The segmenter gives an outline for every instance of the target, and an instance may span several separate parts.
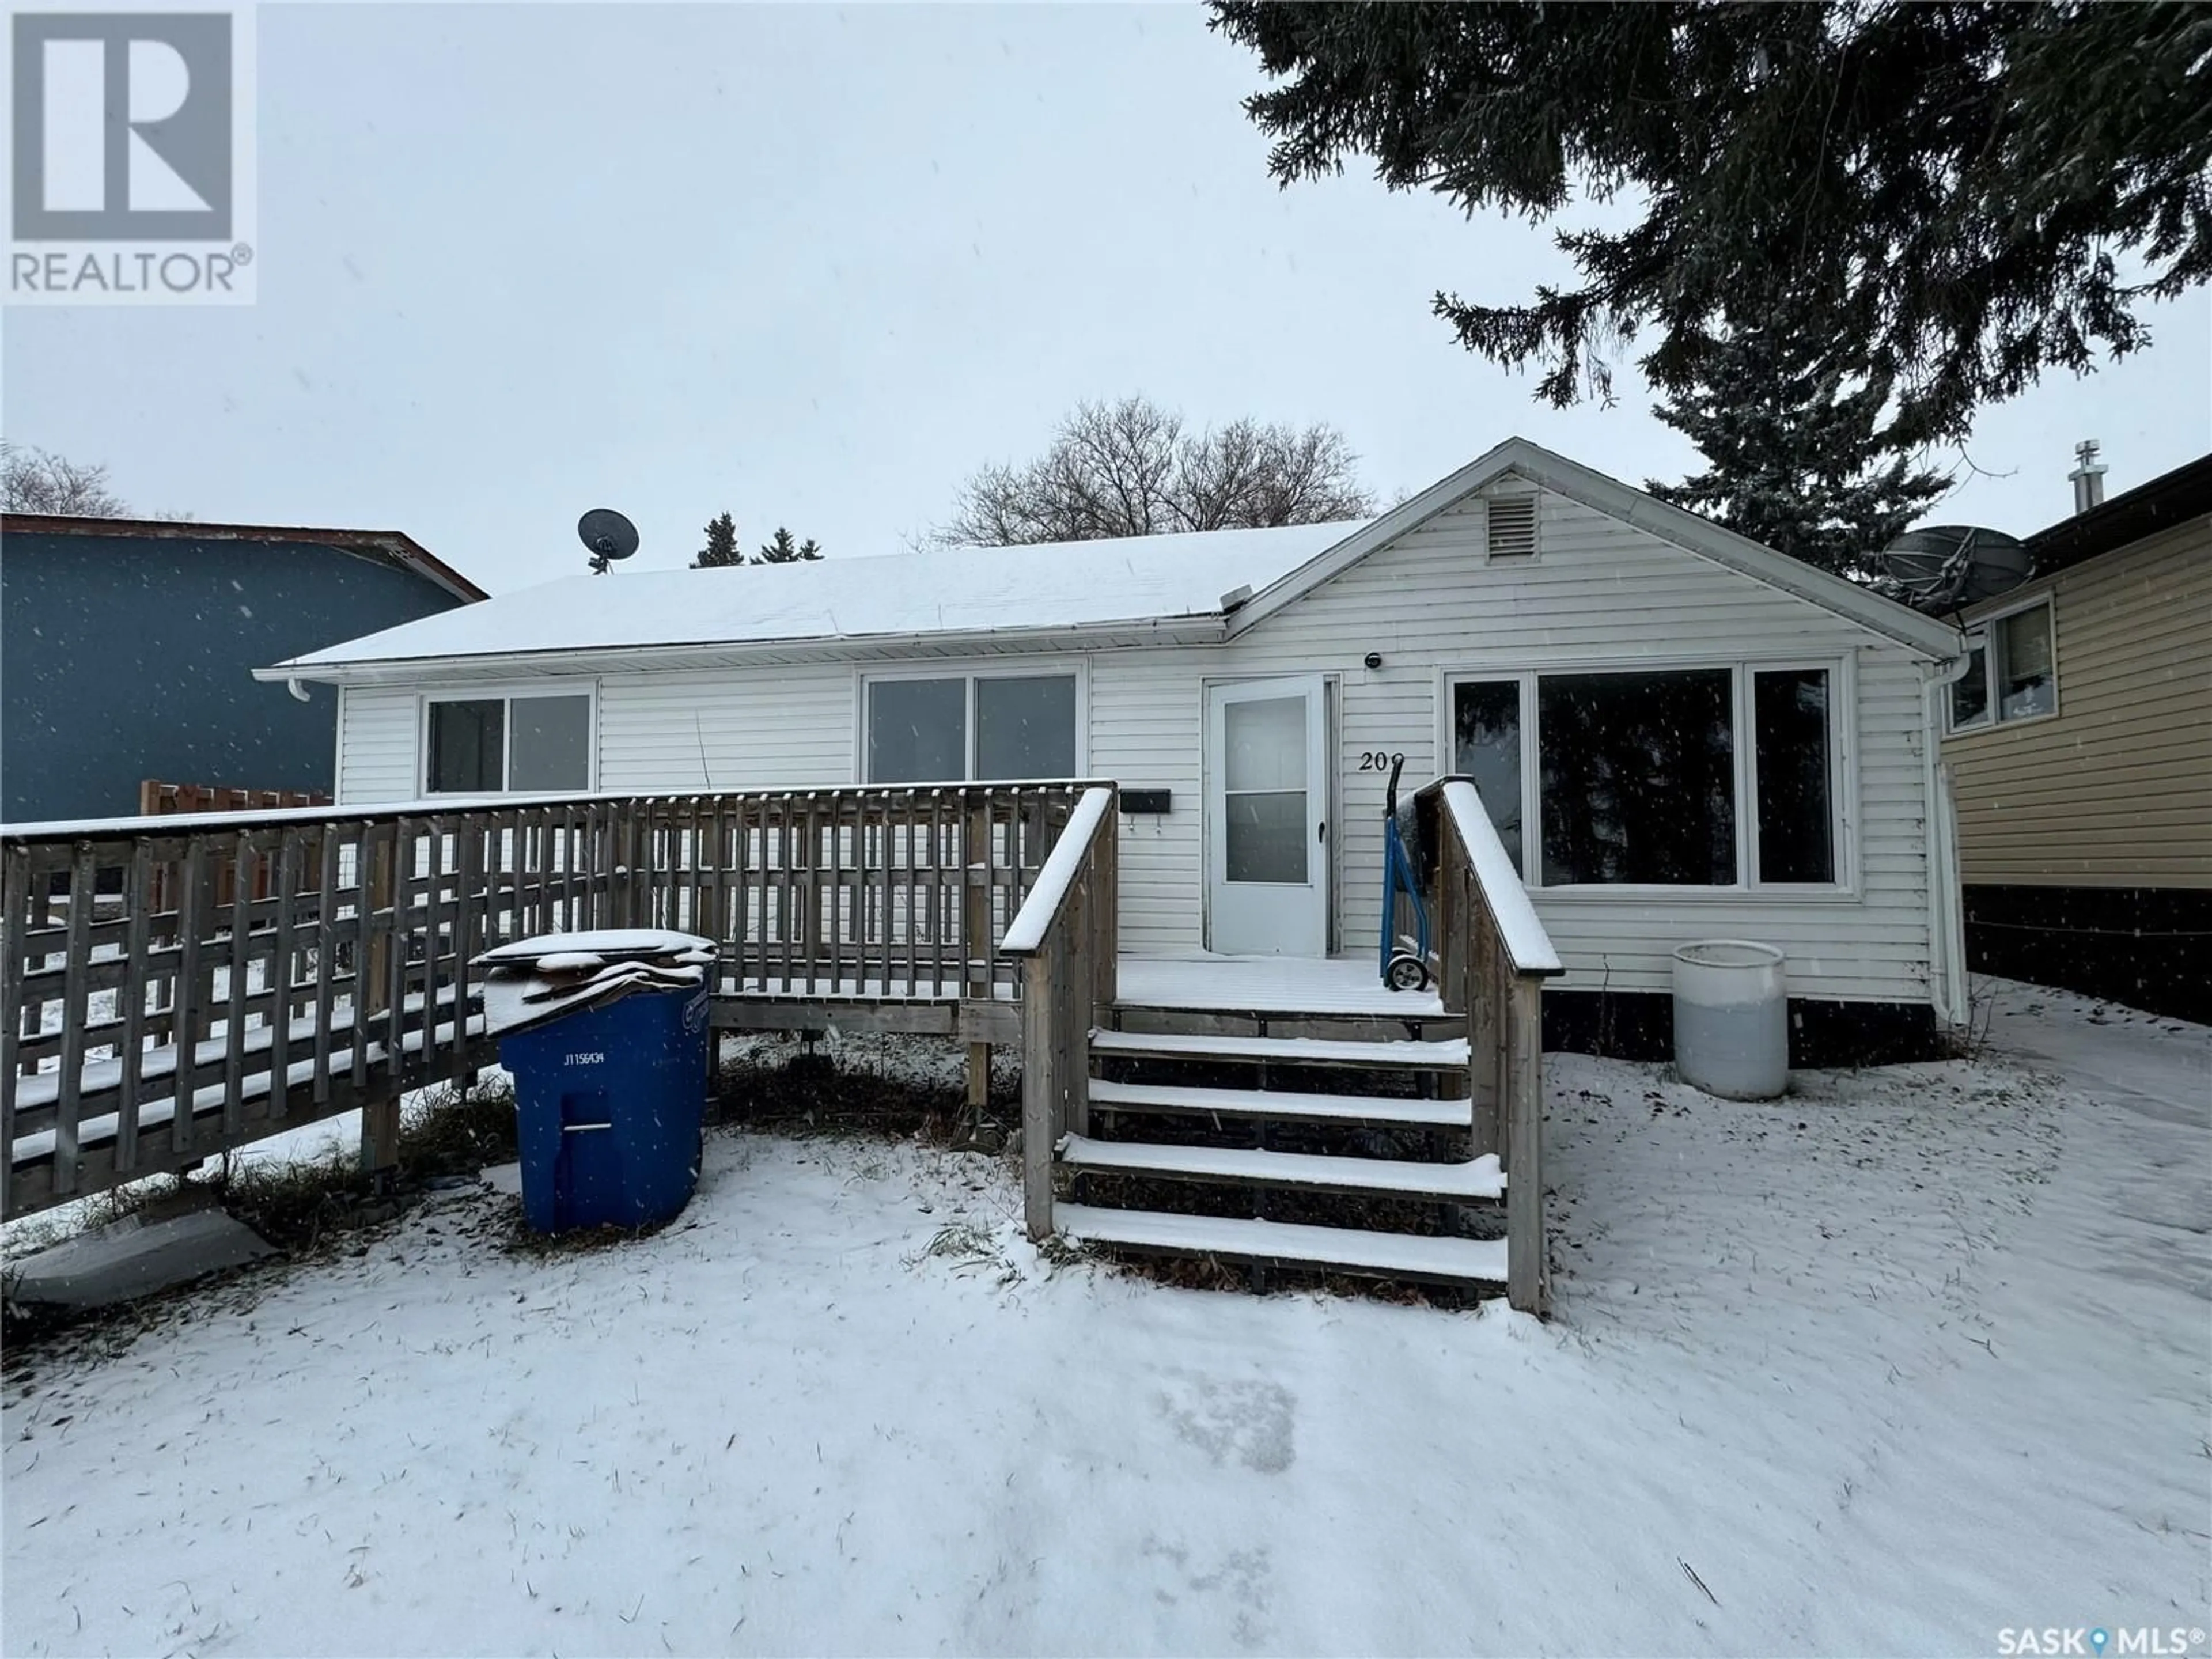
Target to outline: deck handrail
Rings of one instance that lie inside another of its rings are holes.
[[[1501,945],[1516,973],[1548,976],[1564,972],[1559,956],[1471,780],[1460,777],[1440,779],[1442,797],[1486,905],[1496,923]]]
[[[1447,1012],[1465,1016],[1468,1036],[1474,1153],[1497,1152],[1507,1176],[1508,1295],[1516,1309],[1541,1313],[1549,1303],[1542,1161],[1541,989],[1545,980],[1564,971],[1560,960],[1471,779],[1446,775],[1415,796],[1430,912],[1435,924],[1439,994]]]
[[[1091,1032],[1097,1007],[1113,1003],[1116,992],[1116,788],[1090,787],[1070,813],[1067,823],[1001,943],[1001,952],[1019,961],[1022,973],[1023,1097],[1022,1106],[1024,1219],[1030,1237],[1040,1241],[1054,1232],[1052,1182],[1054,1152],[1064,1133],[1087,1133]]]
[[[1099,787],[1085,789],[1054,849],[1032,884],[1028,897],[1003,936],[1000,951],[1008,957],[1026,957],[1042,949],[1048,931],[1066,905],[1090,858],[1091,842],[1102,823],[1110,820],[1115,792],[1110,787]]]
[[[636,801],[710,799],[719,796],[778,797],[872,790],[896,792],[920,789],[977,797],[1012,787],[1074,791],[1112,786],[1110,780],[1024,779],[976,782],[906,783],[848,786],[813,783],[770,784],[727,791],[710,787],[643,791],[573,791],[446,793],[313,806],[260,807],[40,821],[0,822],[0,842],[54,842],[130,836],[140,833],[181,833],[201,829],[262,828],[292,823],[349,823],[400,816],[416,817],[521,807],[576,807]]]

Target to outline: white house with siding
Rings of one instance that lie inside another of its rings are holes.
[[[1762,939],[1784,950],[1800,1036],[1856,1030],[1929,1042],[1964,1013],[1954,856],[1939,755],[1945,684],[1960,664],[1955,630],[1516,438],[1371,521],[1049,546],[959,550],[740,569],[580,575],[332,647],[261,671],[261,678],[331,683],[339,689],[337,794],[344,805],[491,791],[641,793],[1074,775],[1121,785],[1119,927],[1124,952],[1372,956],[1379,927],[1383,787],[1397,756],[1410,786],[1449,772],[1473,777],[1566,969],[1545,995],[1576,1047],[1603,1030],[1622,1048],[1661,1029],[1674,946],[1712,937]]]

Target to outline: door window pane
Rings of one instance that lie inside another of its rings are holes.
[[[1755,672],[1753,684],[1759,880],[1769,883],[1832,883],[1835,878],[1830,779],[1828,675],[1825,670],[1812,669]]]
[[[582,791],[589,787],[590,697],[586,694],[556,696],[514,697],[510,702],[511,750],[509,787],[518,791]]]
[[[870,684],[868,700],[868,778],[873,782],[958,781],[966,778],[965,678],[879,681]]]
[[[1522,834],[1520,714],[1520,684],[1515,681],[1462,683],[1454,687],[1455,771],[1473,780],[1479,797],[1516,871],[1522,870]]]
[[[1954,683],[1952,690],[1951,723],[1954,728],[1968,726],[1984,720],[1989,713],[1989,690],[1986,639],[1978,636],[1970,641],[1967,653],[1968,665],[1962,677]]]
[[[437,701],[428,704],[429,744],[428,787],[431,793],[489,793],[504,789],[504,700],[498,699],[471,701]]]
[[[1731,674],[1724,669],[1667,672],[1542,677],[1538,691],[1543,879],[1547,885],[1583,883],[1730,885],[1736,881]]]
[[[2000,672],[2000,718],[2008,720],[2051,712],[2056,706],[2051,611],[2045,605],[2002,619],[1997,625]]]
[[[1229,702],[1224,704],[1225,787],[1230,791],[1304,789],[1307,787],[1307,698],[1300,696]]]
[[[1076,683],[1073,675],[1036,678],[979,678],[975,683],[977,735],[975,778],[984,781],[1073,778],[1077,769]]]
[[[1231,882],[1304,884],[1309,878],[1307,793],[1300,791],[1230,793],[1225,801],[1226,878]]]

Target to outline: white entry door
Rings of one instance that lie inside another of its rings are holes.
[[[1210,949],[1221,954],[1326,955],[1328,933],[1328,803],[1324,682],[1320,676],[1215,685],[1208,689],[1206,825]]]

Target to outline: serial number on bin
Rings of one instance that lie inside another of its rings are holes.
[[[605,1051],[585,1051],[571,1053],[566,1056],[564,1064],[570,1066],[604,1064],[606,1057]]]

